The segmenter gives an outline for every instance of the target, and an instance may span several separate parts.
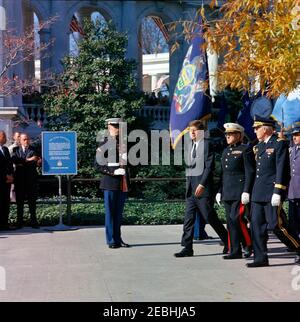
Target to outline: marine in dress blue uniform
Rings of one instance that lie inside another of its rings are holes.
[[[105,219],[106,242],[109,248],[130,247],[121,239],[121,225],[124,207],[127,196],[129,184],[129,175],[127,167],[125,164],[127,157],[126,151],[123,151],[119,141],[119,125],[123,120],[119,118],[112,118],[106,120],[108,126],[109,136],[103,141],[99,145],[96,157],[95,164],[96,169],[103,175],[100,184],[100,188],[104,193]]]
[[[294,238],[288,230],[282,210],[282,204],[285,198],[289,179],[289,154],[287,141],[283,139],[279,139],[275,133],[275,121],[271,119],[255,116],[254,124],[253,126],[259,142],[254,148],[256,159],[256,171],[255,178],[251,200],[251,231],[253,243],[254,257],[254,262],[246,265],[249,267],[269,266],[267,251],[268,229],[273,231],[276,236],[286,245],[291,249],[299,252],[300,248],[300,243],[299,239]]]
[[[290,149],[290,161],[291,179],[289,185],[288,193],[289,205],[289,229],[294,238],[299,238],[300,232],[300,122],[298,122],[293,125],[292,133],[294,144]],[[300,263],[300,257],[298,254],[295,262]]]
[[[251,254],[252,243],[250,234],[245,217],[245,207],[250,201],[250,195],[252,191],[255,169],[255,162],[253,150],[250,146],[242,143],[244,132],[244,128],[240,125],[236,123],[226,123],[224,125],[226,138],[229,145],[223,150],[221,161],[221,179],[219,192],[216,197],[218,204],[222,200],[226,212],[227,228],[229,233],[230,247],[230,254],[223,257],[225,259],[231,259],[242,258],[242,252],[241,243],[246,242],[246,248],[245,257],[249,257]]]

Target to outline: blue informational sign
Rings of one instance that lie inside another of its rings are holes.
[[[43,175],[66,175],[70,174],[77,175],[77,139],[76,132],[70,132],[42,132],[42,171]]]

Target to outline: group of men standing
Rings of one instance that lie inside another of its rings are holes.
[[[34,228],[38,228],[36,213],[37,185],[37,167],[40,163],[41,159],[37,152],[30,144],[30,140],[27,134],[15,132],[14,135],[14,142],[8,149],[5,145],[7,141],[6,134],[4,131],[0,131],[0,230],[6,230],[18,228],[22,228],[24,223],[23,222],[24,204],[26,199],[28,202],[30,217],[30,226]],[[15,194],[17,209],[17,227],[11,227],[9,224],[9,217],[11,194]]]
[[[278,137],[275,131],[275,123],[273,119],[256,116],[253,126],[259,143],[253,148],[243,143],[244,128],[237,123],[228,123],[224,124],[226,140],[228,145],[222,153],[221,165],[222,173],[216,200],[218,204],[222,201],[225,208],[228,232],[221,227],[213,207],[211,195],[211,180],[214,169],[213,153],[207,139],[203,136],[204,124],[200,121],[191,121],[189,129],[192,142],[187,153],[195,160],[189,163],[189,167],[193,166],[201,154],[198,148],[201,144],[204,148],[204,168],[201,174],[194,176],[187,176],[186,208],[181,245],[185,247],[178,253],[174,253],[175,257],[193,256],[192,238],[193,234],[196,212],[199,211],[204,219],[212,226],[225,245],[223,251],[225,260],[242,258],[242,245],[245,250],[244,257],[250,257],[253,248],[254,256],[254,261],[247,264],[247,267],[260,267],[269,265],[267,250],[268,231],[272,231],[290,250],[296,252],[295,263],[300,264],[300,123],[295,124],[292,132],[294,145],[290,150],[290,156],[288,141]],[[282,206],[288,192],[289,202],[289,226],[288,224]],[[250,234],[245,216],[246,209],[250,214]]]

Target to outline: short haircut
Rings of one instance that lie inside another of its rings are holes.
[[[203,121],[199,120],[194,120],[189,123],[189,127],[193,127],[192,126],[197,128],[197,130],[205,130],[206,128],[206,127]]]

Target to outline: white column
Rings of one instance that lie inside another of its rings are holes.
[[[137,80],[139,88],[142,89],[142,54],[141,50],[138,45],[138,33],[137,16],[136,9],[137,5],[137,1],[122,1],[122,24],[121,26],[122,32],[126,32],[128,35],[128,45],[126,55],[127,59],[133,59],[137,62],[138,66],[137,73]]]
[[[4,48],[3,40],[2,38],[5,27],[7,30],[13,28],[18,36],[23,34],[23,21],[22,2],[15,0],[0,0],[1,16],[0,20],[1,20],[0,43],[0,69],[2,69],[5,61],[5,54],[6,48]],[[0,94],[0,118],[5,119],[10,119],[21,113],[22,115],[22,95],[20,94],[5,96]],[[10,68],[6,74],[10,78],[12,78],[14,74],[18,75],[22,80],[23,76],[23,64],[20,64]],[[5,21],[4,16],[7,16]]]
[[[70,21],[66,21],[66,1],[52,1],[52,10],[51,15],[59,17],[57,21],[50,27],[51,33],[51,37],[54,41],[51,52],[51,67],[52,71],[58,73],[62,72],[63,68],[61,62],[64,57],[69,53],[69,27]]]
[[[42,80],[45,76],[45,73],[51,69],[51,58],[49,54],[50,48],[45,51],[41,53],[41,67],[40,65],[41,78]],[[40,43],[43,44],[49,44],[51,40],[51,30],[49,29],[43,29],[39,31],[40,39]]]
[[[156,87],[157,83],[157,77],[158,79],[157,75],[151,75],[151,92],[153,92]]]

